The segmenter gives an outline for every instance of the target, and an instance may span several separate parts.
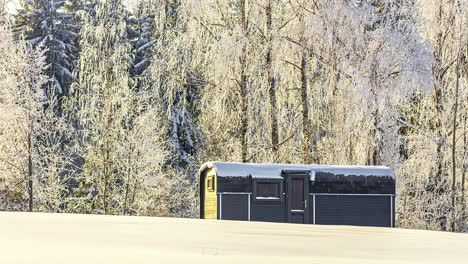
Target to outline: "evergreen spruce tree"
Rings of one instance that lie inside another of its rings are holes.
[[[132,39],[134,59],[132,70],[132,76],[146,76],[146,71],[150,63],[152,52],[152,45],[156,42],[157,30],[155,23],[157,8],[157,3],[151,0],[143,0],[136,7],[132,21],[132,25],[134,30],[134,38]]]
[[[46,63],[48,66],[44,73],[51,79],[44,87],[46,94],[57,94],[59,98],[68,95],[70,86],[73,81],[72,74],[74,64],[77,54],[77,50],[74,45],[74,41],[77,36],[73,19],[71,15],[62,10],[64,6],[65,2],[60,0],[25,0],[21,2],[21,8],[16,16],[16,21],[17,25],[16,30],[18,37],[23,38],[34,48],[42,44],[46,50]]]
[[[70,30],[78,36],[74,40],[74,45],[79,53],[80,48],[79,47],[79,42],[80,38],[79,34],[82,24],[84,23],[83,14],[87,14],[94,15],[94,7],[97,1],[93,0],[67,0],[63,7],[63,11],[69,15],[72,25]],[[76,60],[75,63],[76,65]]]

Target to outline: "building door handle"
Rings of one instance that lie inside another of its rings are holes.
[[[305,207],[306,209],[307,207],[307,200],[304,201]]]

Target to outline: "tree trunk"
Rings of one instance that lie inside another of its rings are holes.
[[[378,132],[379,120],[379,114],[378,107],[376,85],[375,87],[373,83],[372,86],[371,90],[373,103],[372,118],[373,116],[373,127],[371,130],[371,140],[374,142],[375,146],[371,148],[370,153],[368,159],[368,165],[379,165],[378,154],[379,156],[379,145],[380,145],[377,133]]]
[[[437,139],[436,146],[436,171],[432,178],[430,179],[432,191],[435,195],[442,195],[445,191],[445,187],[443,181],[443,150],[442,117],[443,108],[442,93],[444,75],[443,66],[443,45],[444,47],[442,31],[437,34],[434,52],[434,56],[435,60],[432,67],[432,72],[435,80],[434,89],[434,103],[436,112],[436,116],[434,122],[434,127]],[[439,221],[440,230],[443,231],[446,229],[446,222],[447,218],[444,214],[443,216],[439,216],[440,222]],[[443,21],[443,5],[439,3],[438,16],[439,21]]]
[[[312,136],[309,117],[308,94],[308,85],[307,70],[308,64],[307,62],[308,58],[308,54],[305,45],[302,45],[303,53],[302,51],[301,70],[301,93],[302,115],[302,123],[303,143],[302,141],[303,160],[304,164],[312,164],[312,155],[310,147]]]
[[[461,221],[464,225],[462,230],[466,232],[468,225],[467,227],[466,214],[466,200],[465,191],[466,173],[468,166],[468,164],[463,164],[462,175],[462,180],[461,191],[462,211],[462,215],[461,217],[462,221]],[[463,147],[464,145],[463,154],[463,158],[467,157],[468,152],[467,131],[468,126],[467,125],[468,114],[468,110],[466,106],[466,102],[465,100],[464,107],[465,111],[464,112],[464,120],[463,141]],[[462,61],[466,61],[466,57],[468,54],[468,44],[467,46],[465,42],[464,48],[465,48],[464,56],[462,57]],[[466,67],[464,70],[464,75],[466,79],[467,74]]]
[[[459,82],[459,76],[460,78],[459,69],[459,51],[457,56],[456,73],[455,96],[453,117],[453,121],[452,144],[452,224],[451,226],[452,232],[455,232],[456,224],[456,209],[455,205],[456,187],[456,140],[457,120],[458,104]]]
[[[434,181],[436,187],[442,182],[443,166],[443,143],[442,126],[442,122],[441,118],[442,114],[442,92],[440,87],[435,88],[434,100],[436,109],[436,115],[435,126],[437,138],[436,157],[437,168]]]
[[[466,225],[467,221],[465,221],[466,217],[466,204],[465,189],[466,171],[468,166],[465,164],[463,165],[462,174],[461,196],[462,206],[462,213],[461,220],[462,218],[462,223],[464,223],[463,230],[466,230]],[[467,112],[465,108],[464,125],[464,134],[463,138],[464,148],[463,152],[465,157],[467,156],[468,146],[466,131],[467,129]]]
[[[32,155],[32,126],[30,123],[30,129],[28,133],[28,194],[29,198],[28,209],[29,212],[33,212],[33,174]]]
[[[370,83],[370,90],[372,98],[371,115],[373,120],[372,121],[373,126],[370,132],[371,136],[371,140],[374,145],[370,147],[370,149],[367,164],[370,165],[380,165],[380,160],[379,156],[381,151],[381,141],[379,133],[380,120],[380,116],[378,104],[378,90],[379,84],[378,82],[379,76],[377,72],[378,63],[373,63],[372,68]]]
[[[446,185],[444,181],[444,171],[443,140],[443,136],[442,131],[443,127],[442,122],[442,86],[442,78],[440,78],[440,70],[436,72],[436,80],[434,96],[434,101],[436,110],[435,125],[434,127],[436,131],[437,142],[436,143],[436,169],[433,180],[431,179],[432,186],[432,190],[437,196],[445,194],[446,190]],[[446,222],[448,217],[445,215],[441,215],[443,216],[439,216],[440,220],[440,231],[446,231]]]
[[[247,30],[246,5],[246,0],[240,0],[241,25],[243,32],[244,42],[240,61],[241,67],[241,78],[240,83],[241,95],[241,158],[244,163],[248,161],[247,159],[248,149],[247,143],[248,121],[248,97],[246,60],[247,62],[247,46],[246,42],[247,38]]]
[[[109,106],[110,90],[109,86],[111,70],[109,61],[110,55],[110,40],[105,38],[104,53],[105,53],[106,65],[105,75],[103,88],[105,97],[103,113],[106,117],[105,125],[103,133],[103,140],[104,142],[102,159],[103,157],[103,172],[104,176],[103,183],[103,200],[104,214],[108,215],[108,203],[107,198],[109,190],[108,189],[111,171],[110,168],[110,157],[109,134],[111,126],[111,116],[112,106]],[[110,12],[107,6],[105,8],[106,12]],[[107,111],[106,107],[110,108]],[[109,19],[108,17],[105,18]]]
[[[110,153],[109,152],[109,148],[108,139],[106,138],[105,144],[104,148],[105,148],[103,157],[104,175],[104,184],[103,182],[104,187],[103,198],[104,214],[108,214],[108,203],[107,199],[108,193],[108,184],[110,176],[109,163],[109,157]]]
[[[133,166],[132,162],[133,164],[132,154],[135,150],[135,148],[133,144],[131,142],[129,145],[128,157],[127,162],[128,162],[127,174],[125,185],[126,185],[125,190],[124,200],[123,215],[126,215],[128,210],[127,209],[129,201],[128,202],[129,198],[130,186],[131,178],[133,170],[132,171]],[[131,207],[131,202],[130,205]]]
[[[124,202],[123,213],[121,214],[126,215],[127,211],[127,204],[129,189],[129,184],[127,181],[125,189]]]
[[[270,102],[271,133],[271,141],[273,158],[273,162],[277,162],[279,159],[279,149],[278,143],[279,143],[278,120],[277,115],[278,111],[277,108],[275,80],[272,62],[272,42],[273,38],[272,33],[272,5],[271,0],[269,0],[266,10],[267,20],[267,26],[268,48],[266,58],[266,64],[268,71],[269,98]]]

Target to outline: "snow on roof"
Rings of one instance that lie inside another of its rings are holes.
[[[244,163],[221,162],[207,162],[201,166],[199,173],[208,168],[215,168],[218,176],[223,177],[232,177],[237,176],[244,177],[251,176],[254,178],[275,178],[282,179],[281,173],[285,170],[304,170],[311,171],[311,180],[314,181],[316,172],[328,172],[336,175],[353,176],[383,176],[395,178],[395,174],[391,168],[383,166],[354,166],[348,165],[344,166],[340,165],[306,165],[284,164]]]

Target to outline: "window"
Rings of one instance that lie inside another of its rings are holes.
[[[214,176],[210,176],[208,177],[207,178],[207,190],[211,192],[215,191],[214,190]]]
[[[280,200],[281,198],[281,182],[279,181],[257,181],[255,185],[255,196],[257,200]]]

